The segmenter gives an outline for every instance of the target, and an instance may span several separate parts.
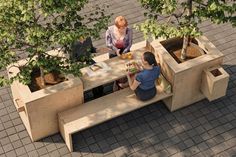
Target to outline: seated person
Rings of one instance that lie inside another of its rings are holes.
[[[115,25],[109,27],[106,32],[106,46],[111,49],[113,50],[109,52],[109,58],[119,56],[123,53],[125,53],[129,52],[132,44],[132,29],[127,27],[128,25],[128,23],[126,19],[122,16],[118,16],[115,20]]]
[[[143,101],[148,100],[152,98],[156,95],[156,87],[155,83],[160,74],[160,68],[157,64],[154,53],[149,52],[145,52],[142,56],[142,62],[143,70],[135,75],[134,78],[130,78],[132,77],[128,74],[127,76],[130,88],[132,89],[130,90],[134,90],[135,93],[138,98],[139,99]]]
[[[72,52],[71,50],[70,60],[71,59],[75,61],[85,62],[90,65],[95,63],[91,58],[91,53],[96,53],[96,48],[93,47],[92,41],[90,37],[88,37],[85,39],[82,37],[80,37],[79,40],[75,41],[72,45],[71,48]]]
[[[91,55],[92,53],[96,53],[96,48],[93,47],[92,41],[90,37],[89,37],[85,39],[82,37],[80,37],[80,39],[73,43],[71,49],[72,49],[70,57],[70,59],[75,61],[86,62],[86,64],[91,65],[95,63],[94,59],[93,61]],[[92,89],[93,94],[94,98],[96,98],[100,97],[104,95],[103,90],[103,86],[99,86],[97,87]]]

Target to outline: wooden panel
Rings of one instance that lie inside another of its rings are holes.
[[[134,110],[158,101],[171,96],[173,94],[169,93],[169,94],[162,92],[160,92],[161,88],[158,88],[158,93],[153,99],[146,101],[141,101],[137,99],[133,91],[128,88],[121,90],[105,96],[94,100],[71,109],[66,111],[59,114],[60,121],[62,121],[68,133],[73,133],[87,128],[103,122]]]

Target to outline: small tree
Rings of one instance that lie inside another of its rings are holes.
[[[4,69],[5,67],[10,66],[17,62],[19,58],[18,54],[23,52],[28,55],[27,63],[20,67],[20,72],[14,77],[9,80],[3,76],[0,77],[0,84],[1,86],[12,83],[13,80],[18,80],[25,84],[29,84],[31,80],[31,73],[36,66],[40,69],[41,82],[44,87],[45,83],[44,78],[44,73],[47,72],[57,71],[63,74],[72,74],[79,77],[81,75],[80,70],[86,64],[82,63],[77,63],[62,56],[58,55],[53,55],[46,53],[48,50],[52,50],[58,48],[65,53],[69,54],[71,50],[71,44],[80,37],[89,37],[99,38],[99,33],[102,29],[106,28],[109,21],[110,15],[104,15],[104,8],[94,4],[92,12],[87,10],[90,8],[86,8],[87,13],[83,12],[83,8],[88,5],[88,0],[26,0],[28,1],[20,0],[1,0],[0,5],[0,69]]]
[[[190,37],[195,37],[200,35],[202,33],[199,31],[198,24],[199,24],[206,19],[210,19],[213,22],[218,24],[223,23],[230,22],[234,26],[236,26],[236,3],[232,0],[180,0],[139,0],[144,8],[150,11],[144,15],[149,18],[143,23],[135,27],[142,31],[146,37],[151,34],[154,37],[162,37],[166,38],[173,37],[183,37],[183,44],[181,52],[181,59],[186,59],[186,49],[190,41]]]

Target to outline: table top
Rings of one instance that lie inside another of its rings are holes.
[[[131,52],[133,55],[133,59],[121,59],[120,57],[116,57],[103,61],[112,69],[108,71],[95,76],[88,76],[86,73],[86,68],[89,68],[87,67],[86,67],[80,70],[83,74],[83,76],[81,78],[83,83],[84,89],[84,91],[87,91],[99,86],[102,85],[112,82],[126,76],[127,73],[126,70],[125,64],[133,60],[140,60],[142,52],[146,51],[144,50],[146,49],[141,49]]]

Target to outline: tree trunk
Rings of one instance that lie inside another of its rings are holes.
[[[185,35],[183,38],[183,44],[181,52],[181,59],[184,60],[186,59],[187,55],[187,46],[188,46],[190,41],[190,37],[189,35]],[[188,4],[187,11],[188,22],[187,25],[190,25],[191,21],[192,11],[192,0],[187,0],[187,6]]]
[[[189,36],[184,36],[183,40],[183,44],[181,52],[181,59],[184,60],[185,60],[187,55],[186,56],[187,52],[187,47],[189,44]]]
[[[44,74],[44,70],[41,66],[40,69],[40,73],[41,83],[42,87],[45,87],[45,81]]]

